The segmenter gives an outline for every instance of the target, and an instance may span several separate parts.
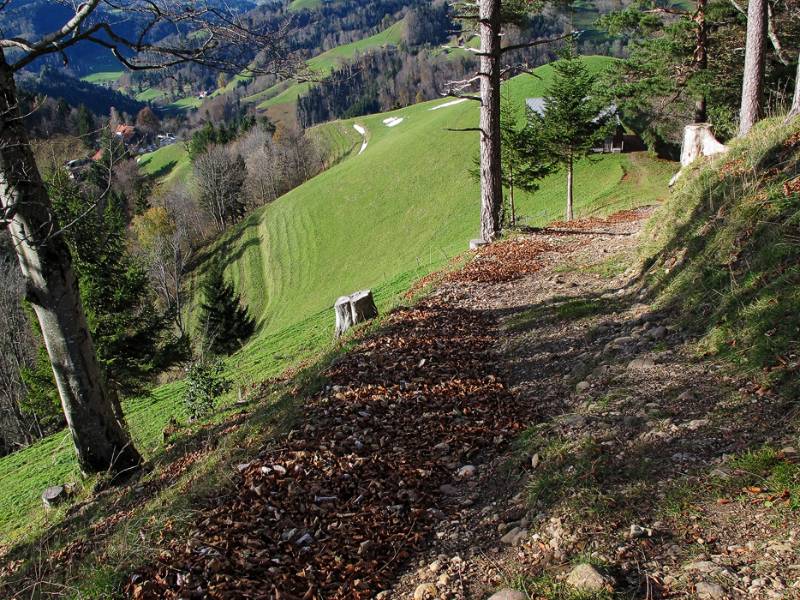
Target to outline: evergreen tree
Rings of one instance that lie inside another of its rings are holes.
[[[92,133],[94,128],[94,120],[90,111],[84,104],[80,104],[77,110],[76,117],[76,126],[79,137],[87,137]]]
[[[506,93],[501,100],[501,157],[502,181],[508,192],[507,197],[508,211],[504,210],[504,220],[513,228],[516,224],[515,190],[519,189],[529,192],[535,192],[538,188],[538,181],[553,171],[553,165],[542,145],[536,129],[524,126],[523,115]],[[523,127],[519,126],[523,121]]]
[[[99,361],[105,372],[107,380],[118,393],[139,394],[145,389],[146,377],[165,363],[173,348],[168,319],[156,310],[145,268],[128,252],[127,233],[123,210],[124,199],[111,190],[102,199],[98,198],[95,188],[88,186],[81,188],[63,171],[58,171],[50,182],[49,189],[59,223],[64,223],[63,233],[71,252],[89,328],[95,345]]]
[[[224,268],[221,262],[215,261],[211,265],[208,273],[203,281],[201,290],[205,301],[201,305],[201,326],[203,327],[206,345],[209,351],[215,354],[229,354],[238,349],[250,336],[255,328],[255,322],[250,316],[246,307],[242,304],[240,295],[236,293],[233,285],[225,281],[224,274]]]
[[[530,134],[540,141],[540,150],[548,153],[552,165],[564,165],[567,175],[567,196],[566,221],[574,219],[574,163],[586,155],[603,139],[607,130],[603,104],[597,93],[596,76],[588,71],[585,63],[569,48],[560,60],[553,63],[554,77],[544,96],[544,112],[529,111],[528,124]]]

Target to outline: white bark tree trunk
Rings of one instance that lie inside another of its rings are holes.
[[[501,228],[500,218],[502,203],[500,117],[500,60],[501,52],[500,29],[501,0],[480,0],[479,11],[479,22],[481,46],[480,71],[480,95],[481,99],[480,120],[480,172],[481,194],[481,239],[490,243],[500,234]]]
[[[727,147],[719,142],[713,134],[711,130],[711,125],[706,123],[687,125],[684,130],[684,136],[681,154],[681,166],[685,167],[691,164],[698,158],[706,156],[712,156],[728,151]]]
[[[793,100],[792,105],[787,116],[787,121],[788,121],[797,117],[800,116],[800,55],[798,58],[798,63]]]
[[[761,116],[765,62],[765,45],[767,34],[767,0],[750,0],[748,5],[747,26],[747,33],[740,116],[739,136],[746,135]]]
[[[52,366],[67,423],[73,438],[80,467],[84,472],[112,471],[118,472],[136,467],[142,461],[127,433],[114,414],[114,399],[107,388],[88,329],[68,249],[62,235],[52,235],[57,229],[52,213],[50,200],[37,168],[19,108],[13,75],[0,50],[0,203],[6,219],[11,219],[10,228],[20,266],[26,281],[27,296],[37,316]]]

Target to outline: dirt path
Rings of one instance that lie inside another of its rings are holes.
[[[135,598],[485,598],[501,587],[513,587],[533,598],[561,598],[562,580],[575,562],[590,562],[605,579],[602,584],[626,597],[793,598],[799,573],[796,516],[782,505],[793,500],[765,487],[741,490],[739,468],[725,457],[771,442],[779,447],[787,441],[774,433],[785,407],[776,399],[724,374],[719,366],[690,352],[690,340],[669,317],[645,306],[629,269],[646,210],[536,233],[486,248],[467,268],[447,277],[433,294],[413,308],[397,309],[380,329],[331,366],[326,387],[305,404],[299,428],[278,446],[264,448],[259,459],[240,466],[241,483],[234,494],[220,498],[200,513],[190,538],[170,541],[157,565],[136,575],[127,591]],[[793,459],[790,447],[777,460]]]

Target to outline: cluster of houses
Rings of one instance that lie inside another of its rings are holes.
[[[176,136],[170,132],[157,134],[154,139],[140,132],[134,125],[119,124],[114,131],[113,135],[122,141],[129,152],[136,155],[154,151],[159,148],[173,144],[177,141]]]
[[[175,134],[167,132],[157,134],[153,137],[138,130],[135,125],[119,124],[111,134],[123,143],[127,153],[131,156],[137,156],[154,151],[162,147],[168,146],[178,141]],[[100,148],[90,157],[79,158],[68,161],[64,165],[72,179],[79,178],[92,163],[102,159],[104,150]]]

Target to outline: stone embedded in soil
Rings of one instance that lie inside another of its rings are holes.
[[[726,596],[726,592],[719,584],[711,582],[700,582],[695,587],[695,592],[698,598],[704,600],[723,600]]]
[[[462,467],[457,471],[457,477],[460,479],[470,479],[475,476],[477,472],[477,468],[472,465],[466,465]]]
[[[522,593],[518,591],[509,588],[505,588],[491,595],[487,600],[526,600],[526,596]]]
[[[590,564],[584,563],[576,566],[569,574],[566,580],[567,585],[577,590],[588,592],[598,592],[607,589],[607,583],[604,577]]]
[[[437,598],[438,594],[438,589],[434,584],[430,583],[424,583],[417,586],[414,593],[414,600],[433,600]]]
[[[579,380],[583,380],[591,371],[588,365],[582,361],[578,361],[571,370],[570,375],[575,379]]]
[[[696,561],[686,564],[683,568],[683,570],[689,572],[691,571],[703,573],[712,573],[720,570],[720,567],[716,564],[710,561]]]
[[[685,426],[688,430],[693,431],[706,427],[709,423],[709,419],[696,419],[688,422]]]
[[[578,393],[582,393],[590,388],[590,383],[584,380],[577,383],[575,388]]]
[[[528,534],[528,530],[520,527],[514,527],[504,535],[501,538],[501,542],[507,545],[516,546],[522,543]]]
[[[629,362],[627,368],[630,370],[635,370],[646,369],[654,367],[655,363],[652,359],[648,358],[636,358]]]

